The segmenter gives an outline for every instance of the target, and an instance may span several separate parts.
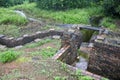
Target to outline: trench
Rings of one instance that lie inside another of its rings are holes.
[[[93,30],[80,30],[83,35],[82,38],[83,36],[83,41],[79,50],[78,49],[78,54],[79,54],[78,58],[72,65],[72,66],[82,70],[87,70],[88,65],[89,57],[90,52],[88,51],[87,50],[88,46],[92,36],[95,34],[99,34],[95,31]],[[56,26],[67,29],[76,27],[73,25],[75,24],[57,24]]]
[[[87,53],[83,51],[81,51],[81,49],[78,51],[79,55],[78,60],[76,60],[76,61],[72,66],[76,67],[83,70],[86,70],[88,66],[89,53]],[[83,49],[87,47],[90,40],[94,32],[95,31],[89,30],[81,30],[81,31],[83,35],[83,44],[81,46]],[[51,23],[53,24],[49,24],[49,25],[58,27],[67,29],[71,28],[75,28],[74,24],[57,24]],[[28,18],[25,13],[24,13],[21,11],[18,10],[14,11],[14,12],[27,19],[31,21],[34,21],[37,22],[35,21],[39,22],[39,20],[32,18]]]

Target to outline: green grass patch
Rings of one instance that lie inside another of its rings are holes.
[[[62,22],[63,23],[79,23],[80,25],[80,23],[84,24],[88,24],[89,23],[89,19],[91,15],[93,15],[101,13],[101,7],[94,7],[79,9],[75,9],[64,11],[56,11],[48,10],[44,10],[37,8],[35,3],[31,3],[33,4],[25,4],[16,6],[11,8],[12,9],[20,9],[24,11],[30,15],[35,17],[38,18],[40,17],[47,18]]]
[[[10,62],[14,60],[19,56],[19,52],[13,51],[14,50],[9,50],[7,51],[1,52],[0,55],[0,62],[5,63]]]
[[[48,46],[48,47],[41,49],[37,51],[32,52],[28,53],[32,56],[42,56],[42,58],[46,59],[51,57],[55,54],[57,54],[55,53],[59,50],[57,48],[53,48]]]
[[[115,21],[115,20],[109,17],[105,17],[107,18],[104,18],[101,24],[105,26],[106,28],[115,29],[116,27],[115,23],[114,25]]]
[[[38,42],[30,44],[25,45],[24,49],[25,48],[32,48],[37,47],[49,42],[53,42],[52,41],[51,39],[44,39],[46,40],[41,40]]]
[[[73,24],[89,24],[89,18],[92,16],[97,15],[101,15],[99,16],[103,15],[103,11],[102,7],[98,6],[97,8],[96,6],[78,9],[74,9],[63,11],[56,11],[48,10],[44,10],[37,8],[35,3],[31,3],[31,4],[26,3],[21,5],[20,5],[9,8],[14,10],[15,9],[16,9],[25,11],[28,16],[38,18],[50,19],[51,21],[51,19],[58,22],[62,23]],[[114,26],[116,26],[114,22],[110,23],[109,19],[106,17],[105,16],[102,22],[102,25],[106,27],[112,29],[116,27]],[[114,20],[113,18],[110,19]]]
[[[28,62],[32,60],[31,57],[21,57],[17,59],[16,62],[22,62],[20,63],[27,62]]]
[[[40,55],[41,53],[43,57],[44,55],[44,58],[52,57],[55,53],[56,55],[56,53],[58,49],[57,48],[53,48],[49,46],[45,48],[40,51]]]
[[[20,35],[19,28],[17,26],[13,25],[0,25],[0,34],[2,34],[13,37],[16,37]]]
[[[19,25],[23,25],[27,23],[27,20],[23,17],[22,17],[18,14],[16,13],[12,10],[5,8],[0,8],[0,24],[10,24]]]

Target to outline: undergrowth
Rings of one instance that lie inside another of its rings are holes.
[[[14,60],[19,56],[19,52],[14,51],[10,50],[2,52],[0,54],[0,62],[5,63],[10,62]]]
[[[61,23],[72,24],[90,24],[89,22],[89,18],[95,15],[97,15],[104,16],[102,23],[102,25],[108,28],[111,28],[112,29],[116,27],[115,22],[114,24],[114,20],[112,17],[111,19],[106,17],[104,15],[103,10],[101,6],[97,6],[96,8],[96,6],[78,9],[74,9],[63,11],[59,11],[45,10],[37,8],[35,3],[31,3],[31,4],[26,3],[24,4],[12,7],[10,9],[16,10],[16,9],[25,11],[29,16],[37,18],[53,19],[54,20]],[[113,22],[108,21],[110,20]]]
[[[38,18],[38,17],[49,18],[53,19],[57,21],[59,21],[63,23],[78,23],[81,24],[79,23],[87,24],[90,22],[88,21],[91,15],[93,15],[97,14],[101,12],[101,7],[95,7],[87,8],[79,9],[75,9],[63,11],[56,11],[48,10],[44,10],[37,8],[35,3],[31,3],[33,4],[27,4],[26,6],[26,4],[15,6],[16,7],[11,7],[11,9],[19,9],[24,11],[30,15],[35,17]],[[94,13],[95,10],[96,13]]]
[[[27,23],[27,20],[23,17],[22,17],[18,14],[16,13],[12,10],[10,10],[6,8],[0,8],[0,24],[10,24],[19,25],[23,25]]]

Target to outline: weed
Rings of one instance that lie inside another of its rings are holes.
[[[94,80],[92,77],[88,76],[81,76],[81,78],[80,76],[78,80]]]
[[[100,79],[103,80],[108,80],[110,79],[104,78]]]
[[[16,62],[22,62],[20,63],[31,61],[31,58],[25,57],[21,57],[17,59]]]
[[[40,54],[45,58],[51,57],[56,53],[57,49],[55,48],[48,47],[43,49],[40,51]]]
[[[19,53],[15,51],[9,50],[8,51],[2,52],[1,51],[0,58],[0,62],[5,63],[10,62],[16,59],[19,55]]]
[[[56,76],[55,75],[54,80],[66,80],[66,77]]]

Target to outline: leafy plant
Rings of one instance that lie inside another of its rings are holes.
[[[54,80],[66,80],[66,77],[56,76],[55,75]]]
[[[8,51],[2,52],[0,54],[0,62],[5,63],[10,62],[16,59],[19,55],[19,53],[15,51],[9,50]]]
[[[81,80],[94,80],[92,77],[88,76],[82,76],[78,79]]]

